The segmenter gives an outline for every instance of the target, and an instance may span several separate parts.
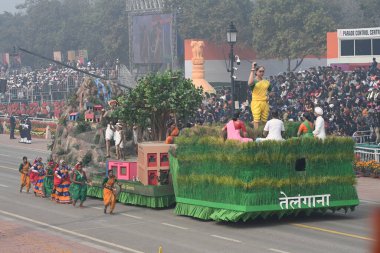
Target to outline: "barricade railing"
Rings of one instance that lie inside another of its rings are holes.
[[[374,160],[378,162],[380,162],[380,146],[373,145],[369,146],[365,146],[357,145],[355,147],[355,157],[359,158],[362,161],[367,161]]]
[[[372,140],[371,139],[373,135],[373,131],[371,130],[368,130],[364,131],[356,131],[352,136],[355,142],[361,144],[366,143],[370,144]]]
[[[57,123],[58,121],[59,120],[47,118],[30,117],[28,117],[31,121],[35,121],[50,122]],[[9,119],[9,116],[1,115],[0,116],[0,120],[5,119]],[[18,119],[19,117],[15,115],[15,118]]]

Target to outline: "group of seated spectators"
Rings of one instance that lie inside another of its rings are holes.
[[[270,111],[280,111],[279,118],[284,121],[303,121],[302,115],[306,112],[313,114],[315,106],[323,109],[326,126],[326,130],[328,134],[343,136],[350,136],[357,131],[364,131],[372,129],[379,128],[380,114],[380,76],[378,71],[369,71],[364,68],[360,67],[351,72],[345,71],[337,67],[316,67],[304,71],[283,73],[268,77],[273,88],[269,96]],[[230,90],[223,88],[215,94],[210,95],[203,103],[192,120],[191,124],[204,124],[225,123],[232,118],[234,111],[232,105],[232,98]],[[252,117],[249,106],[251,101],[246,101],[241,104],[240,109],[240,119],[246,122],[252,122]],[[248,100],[251,98],[250,91],[247,87]]]

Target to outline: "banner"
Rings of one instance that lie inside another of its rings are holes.
[[[68,61],[76,61],[76,52],[73,50],[71,50],[67,52],[68,57]]]
[[[9,53],[3,53],[2,56],[2,64],[5,65],[9,65],[10,62],[9,57]]]
[[[53,56],[55,61],[63,62],[62,61],[62,56],[61,51],[54,51]]]
[[[88,60],[88,54],[87,50],[78,50],[78,60],[79,60],[81,64],[85,64]]]

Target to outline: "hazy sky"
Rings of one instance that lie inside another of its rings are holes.
[[[12,12],[12,13],[16,11],[15,6],[24,2],[24,0],[0,0],[0,13],[4,12],[5,11]]]

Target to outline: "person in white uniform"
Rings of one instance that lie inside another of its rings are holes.
[[[272,119],[267,122],[264,128],[264,133],[265,138],[257,138],[256,141],[258,142],[268,140],[273,140],[280,141],[284,140],[282,136],[284,134],[285,130],[284,124],[282,120],[279,119],[279,116],[278,111],[273,111],[271,115]]]
[[[107,127],[105,132],[106,148],[106,157],[109,158],[110,158],[110,152],[111,140],[113,139],[114,135],[114,127],[111,122],[111,120],[109,120],[107,124]]]
[[[325,122],[322,116],[323,115],[323,111],[322,108],[318,107],[316,107],[314,111],[317,118],[315,122],[315,129],[313,132],[314,137],[318,138],[323,140],[324,139],[326,138],[325,127]]]

